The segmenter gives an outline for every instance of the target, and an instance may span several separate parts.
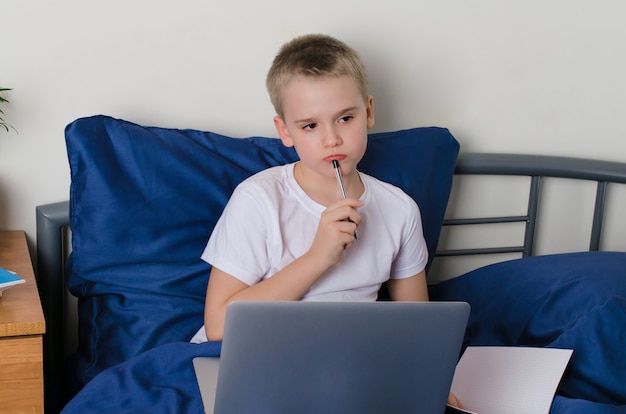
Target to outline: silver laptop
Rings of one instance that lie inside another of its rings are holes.
[[[196,357],[193,361],[205,411],[214,414],[264,413],[279,414],[308,413],[375,414],[386,413],[444,413],[455,368],[459,356],[470,309],[469,304],[462,302],[235,302],[228,306],[221,358]]]

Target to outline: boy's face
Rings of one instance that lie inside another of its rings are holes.
[[[307,172],[334,179],[333,158],[339,161],[344,175],[352,174],[365,152],[367,144],[367,130],[374,125],[374,104],[371,96],[364,101],[355,81],[348,76],[313,78],[298,76],[290,80],[284,88],[282,93],[283,117],[275,117],[274,122],[282,142],[289,147],[294,146],[300,158],[301,168]]]

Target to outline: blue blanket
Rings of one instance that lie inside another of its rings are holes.
[[[485,346],[493,345],[546,347],[574,349],[572,358],[559,387],[551,413],[626,413],[626,253],[610,252],[585,252],[533,257],[509,261],[480,268],[463,276],[431,287],[431,300],[461,300],[470,303],[472,308],[464,345]]]
[[[94,378],[64,409],[62,413],[147,413],[203,413],[203,407],[192,364],[192,358],[199,356],[217,356],[220,350],[220,343],[211,342],[203,344],[193,344],[180,342],[163,345],[148,351],[124,363],[106,370]],[[553,403],[551,414],[626,414],[626,405],[617,406],[561,396],[557,395]]]
[[[221,342],[209,342],[201,344],[194,344],[183,342],[177,342],[159,346],[147,351],[128,361],[103,371],[87,384],[83,389],[64,409],[62,413],[203,413],[203,407],[192,363],[193,357],[204,356],[220,356]]]
[[[465,345],[500,345],[543,346],[574,349],[574,353],[552,406],[551,414],[610,414],[626,413],[626,273],[626,253],[583,253],[527,258],[489,266],[431,288],[432,300],[467,300],[472,306]],[[119,413],[169,413],[173,412],[202,413],[203,408],[191,360],[197,356],[218,356],[221,348],[221,343],[192,344],[177,342],[159,346],[104,371],[92,379],[65,408],[64,413],[114,412]]]

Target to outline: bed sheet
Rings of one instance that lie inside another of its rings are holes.
[[[220,344],[213,342],[201,344],[180,343],[164,345],[146,352],[126,362],[104,371],[93,379],[64,409],[61,413],[92,413],[113,412],[122,414],[139,413],[203,413],[204,411],[191,360],[197,356],[214,356],[219,354]],[[626,414],[626,405],[619,406],[569,398],[558,395],[554,401],[550,414]]]
[[[593,252],[535,257],[501,263],[476,270],[456,279],[431,287],[432,300],[466,300],[473,306],[468,326],[465,345],[491,345],[542,346],[574,349],[574,354],[553,403],[551,414],[626,414],[626,360],[624,352],[626,348],[626,253]],[[203,408],[191,360],[197,356],[217,356],[221,348],[219,342],[192,344],[179,342],[160,346],[100,373],[64,408],[64,413],[112,412],[123,413],[151,412],[156,413],[180,412],[201,413]]]
[[[193,358],[200,356],[220,356],[221,342],[209,342],[198,344],[183,342],[175,342],[156,347],[137,356],[128,361],[103,371],[91,380],[63,409],[62,413],[165,413],[204,413],[203,407],[192,362]]]

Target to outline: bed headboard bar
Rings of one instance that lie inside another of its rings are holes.
[[[64,355],[64,337],[65,293],[64,263],[68,253],[66,248],[67,232],[69,225],[69,201],[36,206],[37,258],[37,280],[47,328],[43,341],[44,369],[44,393],[54,390],[55,383]]]
[[[532,256],[539,201],[539,195],[541,183],[541,177],[533,176],[531,182],[527,214],[520,216],[501,216],[491,217],[469,218],[445,219],[442,225],[446,226],[492,224],[515,223],[521,222],[525,223],[524,242],[523,246],[511,246],[484,248],[450,249],[438,250],[435,256],[459,256],[514,253],[521,253],[523,257]]]
[[[593,181],[597,182],[596,197],[592,221],[592,227],[589,251],[599,251],[608,184],[612,182],[626,184],[626,169],[623,163],[566,157],[522,154],[464,153],[459,156],[455,171],[455,175],[482,175],[527,176],[531,178],[527,214],[522,216],[512,216],[445,219],[443,226],[525,222],[524,241],[523,246],[509,246],[492,248],[447,249],[438,251],[435,256],[458,256],[509,253],[522,253],[523,257],[534,255],[533,251],[542,180],[545,177]]]
[[[478,153],[462,153],[459,157],[454,174],[496,175],[543,176],[547,177],[566,178],[604,182],[613,182],[626,184],[626,172],[624,163],[568,157],[524,154]]]

